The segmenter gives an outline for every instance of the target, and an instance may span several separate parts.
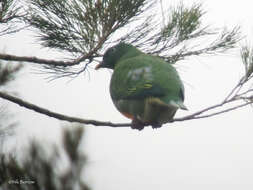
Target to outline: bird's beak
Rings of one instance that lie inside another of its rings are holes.
[[[103,64],[103,61],[101,62],[97,65],[96,64],[95,70],[97,70],[101,68]]]

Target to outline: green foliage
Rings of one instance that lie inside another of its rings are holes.
[[[10,116],[12,115],[9,113],[7,105],[6,105],[2,102],[0,102],[0,149],[5,137],[11,135],[13,132],[13,128],[17,125],[15,124],[17,123],[13,122],[13,117],[11,121]],[[0,88],[4,89],[9,83],[15,79],[17,74],[21,69],[23,67],[21,64],[13,66],[8,65],[1,63],[0,64]]]
[[[20,17],[22,17],[21,13],[21,7],[17,5],[17,1],[15,0],[1,0],[0,3],[0,21],[1,27],[0,32],[0,36],[12,33],[19,31],[18,26],[17,28],[17,23],[19,23],[21,22]]]
[[[0,155],[0,188],[11,190],[73,190],[71,189],[89,190],[88,186],[81,179],[83,171],[83,167],[86,162],[86,157],[79,152],[79,148],[83,134],[83,127],[77,126],[72,126],[71,129],[65,129],[63,136],[64,156],[66,156],[69,162],[68,168],[63,172],[57,171],[57,167],[60,167],[62,163],[59,162],[60,158],[59,150],[57,147],[53,147],[54,153],[46,159],[46,152],[43,146],[36,142],[31,143],[29,150],[25,157],[23,162],[19,161],[11,155],[7,156],[3,154]]]
[[[16,127],[17,123],[12,120],[14,119],[10,117],[13,115],[9,112],[8,107],[1,102],[0,105],[0,152],[3,147],[5,140],[10,136],[14,134],[14,128]]]
[[[8,64],[9,65],[7,65],[0,63],[0,86],[3,86],[15,79],[16,75],[18,72],[19,71],[23,68],[23,65],[19,64],[14,66],[12,64],[12,66]]]
[[[242,59],[245,69],[245,78],[249,79],[253,77],[253,53],[253,49],[248,46],[247,47],[246,45],[241,48],[241,55]]]
[[[2,0],[0,3],[0,23],[5,23],[17,17],[18,17],[17,14],[20,8],[14,7],[16,2],[14,1],[16,0]]]
[[[177,40],[180,41],[186,40],[198,36],[205,34],[204,29],[200,29],[201,25],[201,21],[200,20],[203,15],[203,12],[200,4],[196,4],[189,8],[184,6],[185,5],[181,4],[180,5],[176,7],[172,7],[170,11],[169,20],[168,24],[163,28],[161,38],[167,38],[172,36],[175,35],[177,36]]]
[[[179,60],[194,55],[213,54],[225,52],[227,50],[233,48],[237,46],[237,42],[241,39],[240,34],[240,27],[235,27],[230,30],[226,29],[213,29],[209,26],[203,26],[202,21],[204,14],[204,12],[201,4],[194,4],[190,7],[187,7],[181,3],[178,6],[172,7],[168,10],[169,12],[167,16],[168,20],[164,27],[159,27],[159,25],[155,25],[155,21],[151,22],[148,20],[143,24],[136,28],[127,38],[129,43],[134,43],[142,49],[148,53],[157,55],[163,58],[170,63],[174,63]],[[132,34],[136,34],[140,34],[135,40]],[[158,30],[154,30],[154,29],[158,27]],[[147,35],[148,32],[152,35]],[[138,43],[139,40],[142,43]]]
[[[157,11],[153,14],[151,10],[156,1],[152,0],[84,0],[62,1],[58,0],[54,1],[50,0],[28,0],[29,7],[28,14],[25,18],[26,23],[34,29],[38,36],[42,46],[61,50],[70,54],[74,60],[74,65],[84,61],[86,65],[81,68],[76,68],[69,66],[44,66],[43,69],[53,74],[58,74],[63,77],[78,75],[87,69],[87,65],[94,61],[94,58],[102,56],[104,48],[109,43],[116,43],[123,41],[136,46],[146,53],[158,55],[170,63],[174,63],[179,60],[191,56],[220,53],[235,47],[241,38],[239,27],[235,27],[230,30],[226,29],[213,29],[209,26],[203,26],[202,22],[204,13],[202,4],[197,3],[187,7],[182,3],[169,9],[163,20],[156,20],[157,16],[162,16]],[[73,68],[72,72],[70,68]]]
[[[130,22],[132,18],[142,13],[142,8],[145,4],[145,0],[123,0],[125,1],[117,0],[99,0],[95,1],[87,0],[76,0],[70,1],[54,0],[56,1],[48,0],[29,0],[30,6],[28,17],[26,19],[27,23],[34,28],[40,31],[39,37],[43,46],[68,51],[66,52],[86,54],[98,46],[102,46],[106,39],[116,30]]]

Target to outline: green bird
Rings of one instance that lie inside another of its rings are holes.
[[[184,86],[175,68],[170,64],[158,57],[149,55],[142,52],[131,44],[121,43],[108,49],[103,56],[103,61],[95,67],[97,68],[95,69],[104,68],[114,69],[110,83],[110,94],[115,107],[125,116],[132,119],[132,123],[131,128],[141,130],[146,126],[151,125],[153,129],[160,127],[165,123],[170,122],[173,118],[177,110],[180,109],[187,110],[186,106],[183,104],[184,98]]]

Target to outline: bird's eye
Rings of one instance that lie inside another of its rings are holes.
[[[107,57],[114,53],[116,51],[116,47],[112,47],[110,48],[105,52],[104,57]]]
[[[116,48],[114,47],[111,48],[111,53],[114,53],[116,50]]]

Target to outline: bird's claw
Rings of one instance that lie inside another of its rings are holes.
[[[132,121],[131,128],[134,129],[140,130],[144,129],[145,125],[144,123],[137,119],[133,119]]]
[[[153,127],[151,128],[156,129],[162,127],[162,125],[158,123],[154,123],[150,125]]]
[[[132,121],[131,128],[134,129],[140,130],[144,129],[145,126],[150,125],[151,125],[153,129],[156,129],[162,127],[162,126],[161,124],[157,122],[149,123],[144,123],[141,121],[137,119],[133,119]]]

